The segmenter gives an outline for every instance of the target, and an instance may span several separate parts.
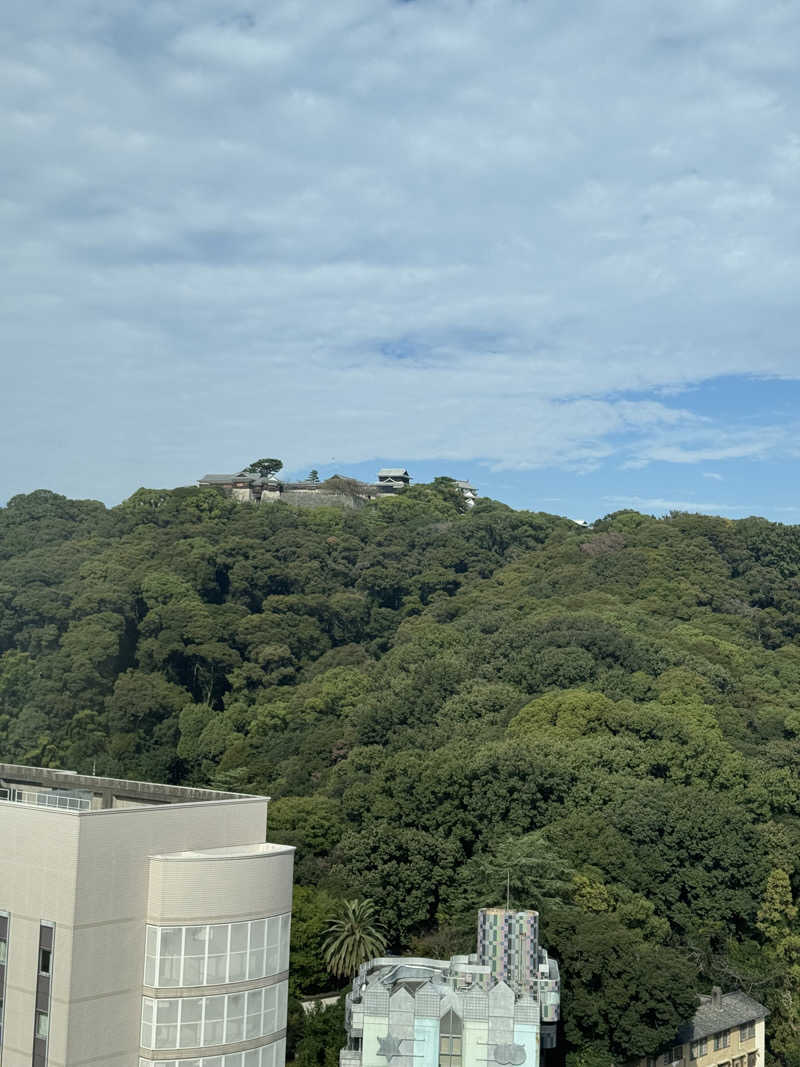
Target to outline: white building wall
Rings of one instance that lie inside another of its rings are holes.
[[[262,797],[221,801],[98,810],[76,814],[13,803],[0,803],[0,831],[5,857],[0,885],[0,908],[10,914],[2,1067],[31,1067],[40,921],[55,923],[48,1067],[138,1067],[146,922],[222,922],[291,912],[292,848],[265,845],[267,801]],[[283,1047],[279,1039],[274,1045],[280,1054],[269,1061],[270,1067],[283,1067]],[[176,859],[175,853],[203,850],[197,859]],[[285,982],[285,973],[248,986]]]

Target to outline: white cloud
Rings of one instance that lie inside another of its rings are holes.
[[[6,393],[0,442],[20,451],[19,487],[50,461],[67,480],[79,467],[111,496],[138,481],[177,480],[274,443],[300,467],[330,453],[348,462],[371,454],[484,459],[500,468],[558,464],[584,470],[613,455],[626,466],[764,457],[792,448],[793,432],[779,420],[760,427],[725,424],[693,412],[691,394],[675,403],[679,391],[718,375],[797,376],[799,250],[789,221],[797,215],[800,93],[794,44],[800,34],[799,9],[779,1],[644,5],[618,0],[599,7],[492,0],[342,0],[315,8],[288,0],[233,14],[220,0],[168,0],[158,5],[62,0],[57,6],[12,2],[2,38],[0,153],[6,169],[0,215],[11,260],[0,299],[2,347],[14,379]]]
[[[722,475],[716,472],[703,472],[703,477],[709,479],[713,480],[720,481],[724,480]]]
[[[800,506],[787,506],[776,508],[772,505],[748,503],[748,504],[701,501],[690,499],[674,499],[658,497],[645,497],[633,495],[610,495],[602,498],[619,509],[628,509],[639,510],[656,514],[662,514],[672,511],[680,511],[694,513],[749,515],[763,514],[764,510],[771,510],[795,514],[800,511]]]

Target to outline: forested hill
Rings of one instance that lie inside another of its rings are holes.
[[[541,909],[545,943],[561,961],[566,1038],[576,1064],[659,1051],[709,983],[744,988],[773,1009],[768,1025],[779,1063],[800,1063],[800,933],[794,908],[800,850],[800,534],[795,527],[679,514],[660,520],[622,511],[585,530],[564,519],[482,501],[469,513],[446,480],[356,510],[239,506],[210,490],[140,491],[115,509],[42,491],[14,498],[0,512],[0,758],[106,774],[266,792],[272,796],[270,837],[298,845],[293,981],[306,992],[329,983],[318,952],[321,931],[338,898],[374,897],[394,949],[440,956],[472,947],[475,908],[504,899],[508,871],[513,904]]]

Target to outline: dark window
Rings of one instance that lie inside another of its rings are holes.
[[[439,1067],[461,1067],[462,1057],[462,1023],[460,1018],[451,1010],[440,1021],[440,1032]]]
[[[40,925],[38,964],[34,1018],[34,1031],[32,1067],[46,1067],[48,1055],[50,992],[54,945],[54,924],[43,921]]]
[[[7,913],[0,913],[0,1058],[2,1055],[2,1051],[4,1024],[4,1000],[6,976],[6,969],[8,953],[9,917]]]
[[[745,1024],[742,1024],[739,1029],[739,1035],[740,1041],[746,1041],[754,1038],[755,1034],[755,1021],[752,1021]]]

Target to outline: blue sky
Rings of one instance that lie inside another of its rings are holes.
[[[289,472],[372,474],[381,463],[405,464],[419,480],[448,472],[511,504],[591,519],[622,506],[662,513],[674,507],[795,522],[800,384],[800,77],[796,61],[800,8],[783,0],[669,0],[563,4],[555,0],[340,0],[323,6],[278,0],[254,8],[204,0],[64,0],[47,5],[8,0],[0,16],[0,207],[4,260],[0,308],[0,500],[40,487],[115,504],[139,487],[188,484],[205,472],[232,470],[261,455],[281,455]]]

